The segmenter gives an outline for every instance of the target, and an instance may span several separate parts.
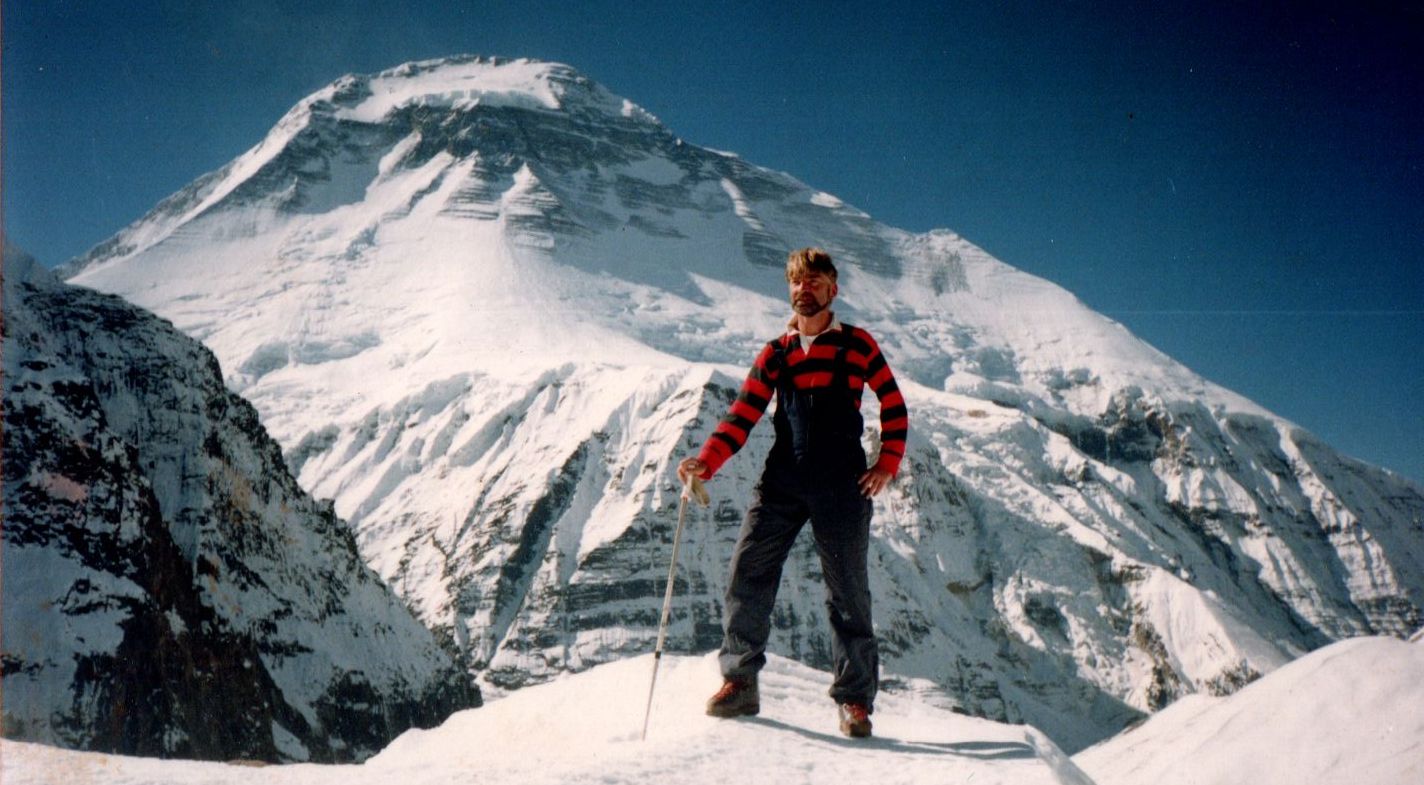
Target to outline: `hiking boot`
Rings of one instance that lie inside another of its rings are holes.
[[[838,705],[839,724],[841,732],[847,736],[854,738],[866,738],[871,736],[872,724],[869,718],[870,708],[863,703],[848,702]]]
[[[711,716],[725,718],[755,715],[759,713],[759,696],[757,680],[753,678],[727,678],[718,692],[707,701],[706,713]]]

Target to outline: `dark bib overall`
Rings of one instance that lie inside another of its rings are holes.
[[[878,684],[878,652],[873,630],[867,564],[871,502],[859,492],[858,480],[866,470],[866,457],[861,444],[863,421],[850,388],[846,345],[836,350],[830,386],[813,390],[797,390],[785,358],[790,349],[779,347],[775,441],[733,551],[724,615],[724,640],[719,659],[724,677],[751,677],[764,666],[771,617],[783,565],[800,529],[810,520],[827,590],[827,605],[831,627],[834,680],[829,694],[838,702],[858,702],[872,707]]]
[[[836,352],[830,387],[811,390],[798,390],[787,373],[783,347],[782,372],[776,389],[777,407],[773,420],[776,438],[770,460],[784,463],[808,479],[824,481],[838,479],[849,473],[858,478],[866,469],[865,455],[861,443],[863,421],[849,388],[846,360],[847,347],[843,343]]]

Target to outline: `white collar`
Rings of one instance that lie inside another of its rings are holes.
[[[803,335],[796,327],[796,318],[794,314],[788,325],[788,336],[793,336],[797,338],[803,352],[809,352],[812,345],[819,337],[842,329],[842,325],[832,311],[830,323],[824,331],[812,336]]]
[[[831,321],[826,330],[813,336],[802,336],[797,326],[797,320],[795,315],[792,316],[787,325],[787,335],[792,335],[813,340],[821,335],[842,329],[842,325],[832,310],[831,315]]]

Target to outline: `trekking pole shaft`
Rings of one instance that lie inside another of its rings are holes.
[[[679,505],[678,520],[674,535],[672,553],[668,573],[658,635],[655,647],[653,671],[649,690],[642,735],[642,740],[646,739],[656,681],[670,618],[670,609],[673,596],[676,568],[681,537],[683,531],[687,504],[687,493],[685,487]]]
[[[686,496],[680,501],[678,523],[675,530],[671,557],[667,579],[657,642],[655,650],[659,655],[663,649],[670,620],[670,612],[675,586],[675,576],[681,536],[684,528],[684,520],[687,503]]]

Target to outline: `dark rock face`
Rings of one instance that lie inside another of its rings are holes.
[[[478,690],[359,558],[349,531],[328,508],[301,493],[249,404],[225,390],[213,356],[160,320],[116,298],[57,283],[36,265],[7,250],[4,286],[4,438],[3,623],[4,733],[8,737],[128,754],[216,759],[351,761],[367,757],[408,727],[437,724],[455,710],[479,704]]]

